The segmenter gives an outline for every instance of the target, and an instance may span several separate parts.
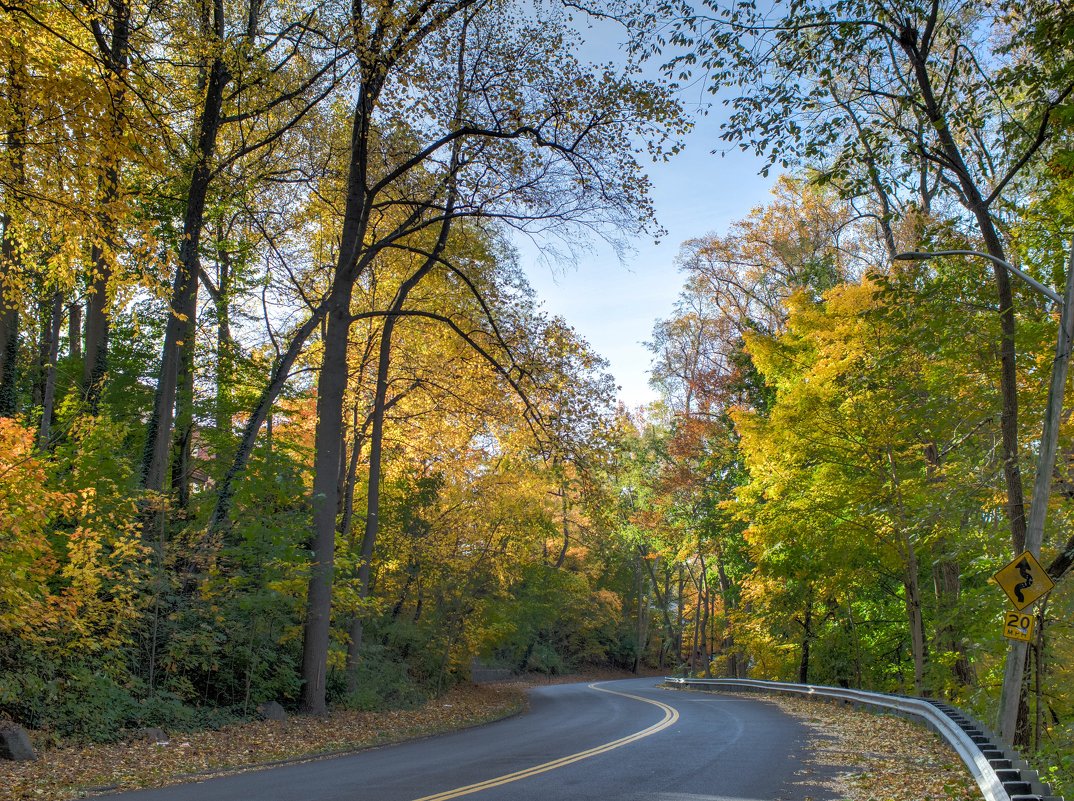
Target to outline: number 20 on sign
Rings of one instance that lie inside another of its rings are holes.
[[[1004,629],[1003,633],[1006,638],[1017,640],[1025,642],[1030,642],[1033,634],[1035,620],[1033,615],[1024,613],[1017,611],[1009,611],[1005,613],[1004,622]]]

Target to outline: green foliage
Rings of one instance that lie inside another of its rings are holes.
[[[164,618],[167,632],[161,657],[162,683],[186,702],[238,710],[242,714],[252,714],[258,703],[270,700],[284,701],[296,699],[299,687],[296,672],[302,594],[306,572],[303,525],[308,514],[300,463],[285,451],[258,452],[251,463],[249,476],[237,495],[238,514],[222,545],[206,541],[200,528],[190,528],[172,541],[168,561],[184,560],[186,569],[193,572],[183,582],[170,584],[164,602],[169,611]],[[211,548],[211,561],[196,558]]]
[[[487,627],[490,640],[482,644],[483,653],[492,663],[505,665],[518,672],[533,671],[552,674],[564,673],[582,664],[613,658],[616,644],[616,610],[609,607],[609,594],[592,591],[585,576],[566,570],[558,570],[538,562],[524,569],[517,584],[510,587],[506,598],[499,598],[485,606],[483,627]]]
[[[338,700],[345,708],[369,711],[416,708],[427,701],[435,686],[429,682],[427,674],[425,681],[412,675],[410,665],[406,657],[413,658],[418,654],[407,648],[400,650],[401,643],[396,632],[391,645],[370,644],[364,648],[364,655],[358,671],[358,688],[349,694],[341,680],[335,687],[330,687],[330,697]]]

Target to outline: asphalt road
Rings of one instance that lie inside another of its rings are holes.
[[[660,689],[655,678],[553,686],[532,690],[530,713],[475,729],[329,759],[232,775],[186,785],[107,796],[124,801],[445,801],[456,798],[490,801],[820,801],[835,797],[814,783],[817,777],[805,768],[807,730],[773,705],[758,700]]]

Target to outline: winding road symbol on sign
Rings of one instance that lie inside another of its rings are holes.
[[[1021,603],[1026,603],[1023,591],[1032,587],[1034,582],[1031,567],[1027,558],[1023,558],[1017,563],[1016,567],[1019,573],[1024,580],[1013,588],[1017,599]]]
[[[1048,593],[1055,585],[1044,568],[1031,552],[1025,551],[996,573],[993,577],[1003,590],[1018,611],[1023,610]]]

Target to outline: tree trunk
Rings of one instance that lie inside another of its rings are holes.
[[[971,686],[975,684],[975,677],[966,649],[952,620],[957,614],[961,590],[960,571],[957,563],[950,559],[941,556],[932,567],[937,601],[938,619],[935,635],[936,641],[943,649],[956,654],[952,667],[954,678],[961,686]],[[936,550],[942,554],[944,547],[942,538],[936,545]]]
[[[810,650],[813,637],[812,621],[813,617],[813,590],[811,585],[807,590],[806,603],[801,624],[803,631],[798,674],[798,682],[802,684],[808,684],[810,668]]]
[[[47,347],[43,349],[45,358],[42,397],[42,412],[38,434],[38,448],[43,451],[48,447],[50,437],[55,398],[57,364],[59,348],[59,338],[63,313],[63,294],[57,291],[53,294],[47,334]]]
[[[15,216],[20,203],[25,179],[24,149],[26,124],[23,118],[22,86],[25,68],[22,58],[15,56],[7,66],[10,100],[13,110],[11,125],[6,131],[7,145],[4,152],[12,182],[15,186],[5,193],[5,204],[0,221],[0,332],[0,417],[14,417],[17,410],[17,377],[19,341],[19,299],[17,291],[21,260]]]
[[[231,432],[231,416],[233,412],[230,383],[234,379],[235,363],[235,352],[230,327],[230,302],[232,275],[229,255],[223,250],[218,261],[217,291],[213,298],[217,330],[215,380],[214,421],[217,432],[222,437]]]
[[[358,409],[356,404],[352,417],[352,431],[351,446],[343,484],[343,494],[339,530],[340,535],[346,538],[350,536],[353,524],[354,498],[356,487],[358,466],[365,443],[365,432],[358,427]]]
[[[566,479],[564,479],[561,486],[561,522],[563,542],[553,566],[558,570],[563,566],[569,546],[570,539],[569,522],[569,509],[568,486]],[[656,586],[654,576],[654,589]]]
[[[387,395],[391,356],[391,341],[398,314],[403,308],[410,293],[436,265],[447,243],[456,196],[453,187],[449,192],[445,208],[445,220],[441,225],[436,244],[422,265],[400,285],[383,325],[378,357],[376,383],[372,416],[372,427],[369,440],[370,446],[365,527],[359,558],[358,582],[359,598],[363,601],[369,597],[371,564],[379,527],[379,508],[382,459],[383,431],[386,411],[398,398],[388,401]],[[347,664],[347,679],[348,691],[353,692],[357,689],[358,667],[363,635],[363,613],[360,609],[351,620]],[[456,149],[452,159],[458,158]]]
[[[909,625],[912,655],[914,666],[914,681],[915,693],[920,696],[924,694],[924,676],[926,657],[924,629],[918,573],[918,566],[915,549],[909,537],[904,537],[907,561],[904,576],[905,604]]]
[[[68,306],[68,354],[70,358],[77,360],[82,358],[82,346],[83,326],[82,303],[76,300]]]
[[[894,489],[894,499],[902,529],[895,532],[894,545],[903,563],[904,602],[907,616],[914,670],[914,685],[916,694],[922,695],[924,690],[924,673],[927,656],[926,652],[919,577],[919,565],[913,540],[908,532],[907,515],[901,493],[901,483],[893,451],[887,447],[887,458],[891,482]]]
[[[711,665],[710,628],[712,617],[711,611],[713,606],[713,595],[706,579],[705,588],[703,610],[703,620],[701,626],[702,635],[701,640],[701,647],[702,651],[701,655],[704,668],[704,678],[711,678]]]
[[[118,240],[112,208],[120,198],[120,178],[122,165],[117,154],[112,153],[107,159],[100,182],[99,211],[98,216],[101,228],[98,235],[104,246],[95,240],[90,253],[91,276],[87,301],[85,328],[85,357],[83,373],[83,393],[91,413],[96,413],[108,368],[111,303],[110,288],[112,265]],[[109,138],[113,150],[119,146],[126,128],[125,108],[131,22],[131,10],[128,0],[114,0],[110,4],[111,38],[105,46],[103,33],[98,39],[110,93],[111,127]]]
[[[676,638],[676,628],[670,614],[670,570],[664,570],[665,581],[663,591],[661,588],[656,567],[660,560],[656,559],[643,559],[648,571],[650,580],[657,603],[660,607],[664,625],[666,641],[671,645],[681,641],[681,624],[679,636]],[[661,648],[661,661],[667,649]],[[680,622],[681,620],[681,608],[680,610]]]
[[[731,614],[734,610],[735,605],[732,600],[732,588],[730,580],[727,574],[721,550],[717,552],[717,573],[720,589],[720,596],[723,606],[723,636],[720,647],[727,652],[727,661],[726,672],[729,677],[737,677],[738,671],[738,655],[735,651],[735,639],[732,624]]]
[[[846,614],[847,628],[849,629],[853,646],[854,654],[853,670],[854,674],[854,686],[859,689],[863,688],[863,663],[861,651],[861,643],[857,625],[853,615],[853,607],[848,599],[846,606]]]
[[[102,247],[95,245],[91,249],[90,262],[93,266],[94,278],[90,285],[87,300],[85,327],[85,357],[83,373],[83,393],[92,414],[97,411],[102,390],[102,383],[107,373],[110,326],[110,305],[108,301],[109,283],[113,271]],[[116,192],[103,192],[102,204],[113,202]],[[117,176],[109,180],[119,180]]]
[[[704,670],[704,676],[708,678],[711,674],[710,659],[708,649],[708,629],[710,620],[709,615],[711,592],[710,588],[708,568],[702,548],[703,543],[699,531],[697,543],[697,551],[700,567],[700,571],[698,583],[698,614],[697,627],[700,632],[700,637],[695,639],[698,644],[698,655],[701,660]]]
[[[0,417],[14,417],[17,410],[17,361],[19,345],[19,316],[18,309],[14,302],[4,299],[7,294],[5,285],[0,281]],[[3,252],[0,256],[7,265],[13,257],[13,248],[9,249],[8,238],[4,237]]]
[[[181,321],[179,346],[178,371],[176,379],[175,422],[171,448],[172,458],[171,485],[178,509],[184,510],[189,506],[192,468],[191,460],[194,435],[194,417],[193,410],[195,395],[195,371],[194,366],[198,278],[195,274],[191,279],[190,295],[185,320]],[[195,255],[195,264],[199,261]]]
[[[683,564],[679,562],[678,567],[677,590],[676,631],[677,660],[681,664],[683,660],[684,616],[685,604],[685,591],[686,583],[685,568]]]
[[[46,297],[37,299],[39,326],[36,341],[36,351],[31,388],[31,407],[42,407],[47,366],[49,362],[49,341],[51,326],[51,319],[52,295],[50,294]]]
[[[221,121],[223,95],[230,78],[219,53],[208,66],[205,99],[198,122],[196,162],[193,167],[185,205],[183,233],[176,274],[173,282],[170,312],[166,325],[161,364],[142,462],[142,484],[147,489],[157,491],[163,489],[172,435],[173,412],[181,382],[190,388],[190,397],[181,399],[178,411],[185,428],[177,433],[179,469],[184,467],[183,453],[189,448],[192,392],[192,365],[198,283],[200,279],[200,242],[204,227],[205,205],[212,175],[211,168]],[[214,0],[212,40],[222,42],[224,33],[223,0]],[[173,484],[184,486],[184,476],[173,474]]]
[[[333,574],[341,444],[343,427],[343,402],[347,381],[347,351],[353,281],[337,280],[328,304],[326,336],[317,390],[317,419],[314,462],[312,560],[308,585],[306,615],[304,628],[301,676],[303,680],[301,703],[304,712],[319,715],[326,714],[326,675],[330,630],[331,595]]]

